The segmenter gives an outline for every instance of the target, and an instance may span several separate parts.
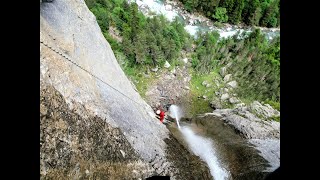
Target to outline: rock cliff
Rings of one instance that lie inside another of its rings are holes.
[[[197,177],[202,174],[209,175],[209,168],[203,166],[203,171],[193,172],[192,168],[193,164],[203,164],[198,157],[192,155],[188,150],[178,145],[176,140],[172,138],[167,128],[156,119],[152,109],[139,95],[120,67],[109,44],[105,39],[96,21],[95,17],[89,10],[83,0],[61,0],[49,2],[40,2],[40,101],[41,105],[40,112],[40,174],[43,179],[60,179],[135,179],[144,178],[154,175],[168,175],[178,179],[184,179],[191,176]],[[183,158],[175,159],[175,152],[169,147],[179,146],[178,153],[183,154]],[[210,175],[206,177],[205,179],[211,179]],[[188,162],[192,157],[193,161]]]

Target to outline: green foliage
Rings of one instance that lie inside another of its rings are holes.
[[[260,25],[268,27],[274,27],[278,24],[277,22],[279,18],[280,14],[279,13],[280,1],[278,0],[273,0],[275,1],[271,1],[269,6],[267,6],[264,8],[264,12],[262,18],[260,20]]]
[[[156,16],[152,18],[147,18],[139,11],[136,3],[129,4],[123,0],[114,0],[110,1],[102,0],[86,0],[86,2],[96,17],[99,25],[105,37],[109,42],[113,49],[123,53],[126,57],[127,61],[129,61],[128,65],[133,66],[138,64],[154,66],[159,65],[166,60],[170,63],[177,59],[182,49],[190,49],[190,45],[185,44],[190,42],[191,36],[184,30],[184,25],[176,19],[172,22],[170,22],[163,16]],[[114,26],[119,30],[122,37],[122,42],[120,43],[113,40],[108,34],[108,29],[110,25]]]
[[[280,39],[279,37],[268,43],[264,35],[258,29],[253,32],[245,39],[239,40],[233,37],[233,41],[229,40],[224,40],[220,42],[221,44],[219,47],[227,48],[230,54],[230,59],[226,61],[221,61],[221,66],[225,66],[226,64],[231,63],[231,67],[228,67],[227,72],[233,74],[233,78],[238,82],[239,88],[236,89],[238,95],[245,99],[259,100],[263,101],[268,98],[272,99],[277,102],[279,101],[280,97]]]
[[[202,86],[198,84],[204,80],[203,78],[211,77],[213,72],[217,72],[219,68],[228,64],[227,73],[233,74],[233,78],[238,82],[239,88],[234,89],[239,97],[247,101],[258,100],[263,101],[267,99],[271,99],[269,104],[275,107],[279,107],[280,95],[280,38],[275,38],[269,42],[266,40],[265,36],[261,34],[260,30],[256,30],[248,35],[241,34],[245,39],[237,39],[238,33],[233,37],[218,41],[220,35],[216,32],[199,33],[198,39],[194,39],[184,30],[184,25],[176,19],[170,22],[162,16],[155,16],[151,18],[146,18],[139,10],[135,3],[128,4],[125,0],[86,0],[87,5],[97,18],[98,23],[104,36],[110,44],[120,64],[127,75],[135,80],[139,91],[143,96],[147,86],[144,82],[148,82],[142,72],[146,72],[149,67],[162,66],[166,60],[173,66],[179,66],[180,61],[177,61],[180,57],[181,50],[191,53],[191,60],[193,72],[192,85],[192,93],[193,107],[195,112],[206,111],[210,109],[209,102],[197,99],[199,95],[204,96]],[[268,1],[248,0],[199,1],[181,0],[189,3],[190,7],[199,8],[206,12],[210,11],[210,17],[224,22],[228,16],[228,21],[236,23],[242,20],[246,23],[255,25],[262,24],[268,26],[275,26],[279,24],[279,0]],[[122,42],[117,42],[107,33],[110,25],[118,29],[122,38]],[[192,44],[196,46],[194,52],[191,52]],[[210,98],[214,96],[213,92],[206,95]],[[194,89],[196,85],[201,89]],[[216,11],[211,12],[212,8]]]
[[[106,9],[100,4],[96,4],[96,6],[91,9],[90,9],[95,15],[98,23],[102,31],[107,31],[109,28],[109,14],[108,14]]]
[[[207,74],[217,68],[218,62],[217,55],[216,51],[217,41],[219,38],[219,34],[216,32],[207,32],[199,36],[201,37],[196,41],[197,45],[197,46],[191,62],[193,67],[196,71],[197,73],[202,74]]]
[[[201,84],[203,81],[207,81],[209,83],[213,85],[213,79],[219,77],[218,73],[216,71],[212,71],[211,73],[203,75],[199,75],[196,71],[191,71],[192,77],[191,81],[190,90],[191,101],[189,109],[190,115],[194,115],[209,112],[213,110],[210,106],[210,100],[212,100],[215,95],[213,91],[217,90],[217,87],[213,87],[207,88]],[[203,94],[207,96],[207,100],[206,100],[202,98]]]
[[[280,102],[278,102],[267,99],[265,102],[267,104],[268,104],[275,109],[279,111],[280,111]]]
[[[226,8],[218,7],[215,9],[215,14],[212,15],[212,17],[220,22],[226,22],[228,21],[228,17]]]
[[[222,22],[229,22],[235,24],[242,22],[248,25],[257,25],[269,27],[278,27],[280,23],[280,0],[200,0],[180,0],[184,5],[188,12],[192,12],[196,10],[202,13],[209,18]]]
[[[234,2],[232,8],[233,9],[229,11],[229,21],[234,24],[238,24],[240,22],[241,18],[242,11],[244,7],[244,0],[237,0],[235,1]]]
[[[280,116],[276,116],[272,118],[274,121],[280,122]]]

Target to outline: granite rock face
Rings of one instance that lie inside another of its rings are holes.
[[[65,176],[71,179],[134,179],[145,178],[151,175],[169,175],[174,179],[178,177],[187,178],[189,174],[175,166],[179,160],[167,160],[172,155],[167,151],[170,132],[165,126],[156,119],[153,110],[139,95],[120,67],[109,44],[105,39],[96,21],[95,17],[89,10],[83,0],[63,0],[47,3],[40,3],[40,87],[41,92],[40,123],[41,134],[40,136],[41,178],[58,179]],[[193,156],[188,151],[184,150],[187,158]],[[204,163],[197,159],[196,164]],[[209,172],[208,167],[203,170]],[[188,165],[185,169],[191,169]]]
[[[136,179],[149,177],[156,173],[150,164],[139,157],[119,128],[114,128],[107,124],[105,120],[91,114],[80,104],[75,104],[77,110],[71,110],[66,103],[62,95],[51,86],[41,86],[40,111],[40,171],[41,179],[65,179],[66,177],[78,179],[108,179],[118,177],[115,179],[123,179],[132,178]],[[81,111],[83,115],[79,115],[77,111]],[[85,113],[86,117],[83,116]]]
[[[40,80],[50,84],[62,94],[68,104],[73,108],[73,102],[82,103],[92,114],[104,119],[112,126],[120,129],[134,148],[146,160],[151,160],[157,153],[164,157],[165,142],[162,140],[168,137],[168,129],[156,119],[151,108],[140,96],[134,89],[132,85],[120,67],[109,44],[103,36],[94,16],[87,7],[84,1],[69,0],[67,1],[54,1],[51,3],[42,3],[40,6],[40,41],[40,55],[40,67],[41,75]],[[70,63],[64,56],[68,57],[80,66],[88,71],[87,72]],[[155,142],[151,145],[145,147],[145,142]],[[90,73],[102,80],[101,81],[89,74]],[[48,44],[51,48],[43,44]]]

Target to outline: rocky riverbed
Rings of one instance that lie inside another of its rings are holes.
[[[226,23],[219,23],[219,26],[215,25],[215,23],[211,20],[201,14],[196,12],[190,13],[185,9],[183,4],[180,1],[176,0],[128,0],[130,2],[136,2],[138,5],[141,12],[148,16],[153,16],[155,12],[157,14],[162,14],[171,21],[176,17],[186,23],[186,27],[185,28],[191,35],[195,35],[198,30],[206,31],[210,31],[215,30],[219,32],[220,36],[225,38],[234,35],[237,31],[244,32],[242,31],[251,32],[253,28],[258,28],[267,35],[268,39],[271,39],[276,36],[280,35],[280,28],[253,27],[247,26],[243,24],[235,25],[230,24]]]

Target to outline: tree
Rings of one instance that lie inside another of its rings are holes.
[[[242,14],[243,20],[247,25],[258,25],[259,20],[261,17],[261,11],[260,4],[259,0],[248,0],[246,4]]]
[[[95,4],[97,5],[90,10],[95,14],[95,15],[98,23],[100,27],[103,32],[108,30],[109,28],[109,15],[106,9],[100,4]]]
[[[260,25],[262,26],[269,27],[275,27],[277,24],[277,14],[279,17],[279,4],[280,4],[278,0],[275,0],[270,3],[270,4],[266,9],[260,21]]]
[[[232,11],[231,12],[229,16],[230,22],[234,23],[235,24],[239,23],[241,19],[242,9],[243,11],[244,5],[244,0],[236,0],[233,5]]]
[[[217,7],[215,10],[215,14],[212,15],[212,17],[220,22],[226,22],[228,21],[228,17],[226,8],[221,7]]]

